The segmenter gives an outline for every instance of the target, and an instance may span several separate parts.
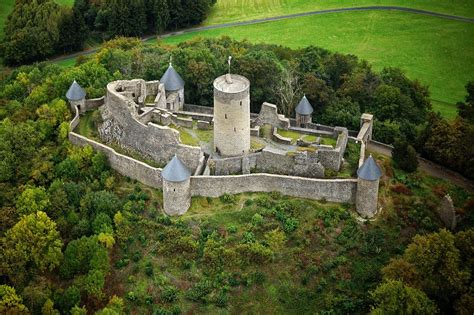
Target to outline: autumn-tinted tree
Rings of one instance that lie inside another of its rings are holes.
[[[444,311],[452,310],[454,306],[454,302],[469,290],[469,284],[471,280],[471,269],[461,262],[461,257],[467,255],[472,256],[470,247],[462,249],[469,251],[461,256],[460,249],[456,247],[456,236],[446,230],[440,230],[439,232],[426,235],[418,235],[414,237],[413,241],[406,249],[401,259],[391,261],[383,270],[383,274],[386,279],[398,280],[409,286],[422,290],[430,298],[437,302],[439,308]]]
[[[38,211],[38,212],[24,216],[16,225],[6,232],[4,237],[0,241],[0,266],[3,274],[8,275],[12,281],[21,283],[28,274],[35,274],[47,270],[51,270],[60,264],[62,256],[61,248],[62,242],[56,228],[56,223],[49,218],[44,212]]]
[[[29,310],[22,302],[22,298],[16,294],[15,289],[7,285],[0,285],[0,314],[29,314]]]
[[[435,303],[428,298],[425,293],[417,289],[410,287],[399,281],[388,280],[377,287],[371,294],[374,301],[374,306],[370,314],[379,315],[396,315],[400,314],[413,315],[420,315],[424,314],[429,315],[436,314],[438,310]]]

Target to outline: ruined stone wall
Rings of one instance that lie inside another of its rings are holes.
[[[103,97],[92,99],[86,99],[84,103],[84,105],[85,111],[89,111],[95,109],[96,109],[103,105],[105,101],[105,96],[101,96]]]
[[[267,148],[265,148],[262,152],[257,155],[257,158],[255,170],[256,172],[276,174],[298,176],[318,178],[324,178],[324,168],[322,164],[318,162],[317,153],[313,152],[295,152],[292,154],[288,154],[277,152]]]
[[[336,127],[335,130],[336,133],[339,133],[337,140],[336,145],[334,149],[328,149],[321,147],[318,151],[319,160],[324,167],[337,171],[339,171],[343,158],[347,146],[348,138],[348,129],[340,127]]]
[[[260,112],[258,116],[255,120],[255,125],[261,126],[267,124],[269,124],[275,127],[282,129],[287,129],[290,127],[290,123],[289,119],[284,117],[284,115],[278,114],[276,105],[264,102],[262,105]]]
[[[146,185],[156,188],[162,188],[162,180],[161,173],[162,169],[152,167],[147,164],[124,155],[118,153],[113,149],[107,146],[82,136],[71,131],[68,136],[72,144],[79,146],[83,146],[90,145],[96,150],[104,153],[107,157],[111,167],[119,173],[123,175],[139,181]]]
[[[213,115],[213,107],[204,106],[189,104],[184,104],[183,109],[185,111],[199,113],[208,114]]]
[[[109,83],[107,87],[107,100],[102,112],[104,122],[99,130],[99,134],[105,142],[116,141],[125,147],[133,149],[145,156],[150,158],[161,164],[167,164],[176,153],[179,157],[193,173],[198,165],[202,153],[200,148],[184,145],[179,142],[179,132],[173,129],[150,123],[146,125],[138,121],[138,113],[134,102],[123,95],[115,91],[116,82]]]
[[[357,186],[357,179],[333,179],[329,180],[319,179],[315,179],[269,174],[247,174],[249,175],[227,176],[201,176],[191,177],[191,194],[194,196],[202,196],[217,197],[226,194],[236,194],[246,192],[269,192],[276,191],[289,196],[319,200],[324,199],[328,201],[334,202],[355,203],[355,198]]]

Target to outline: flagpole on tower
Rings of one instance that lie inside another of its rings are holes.
[[[229,56],[228,59],[228,73],[230,76],[230,72],[231,64],[232,56]]]

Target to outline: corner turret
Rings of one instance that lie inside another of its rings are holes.
[[[85,101],[86,93],[84,89],[74,80],[70,87],[69,88],[66,94],[66,98],[67,98],[70,104],[73,111],[74,111],[74,107],[77,106],[79,110],[80,113],[85,112]]]
[[[175,155],[169,163],[165,167],[162,172],[163,184],[163,207],[166,214],[171,216],[184,214],[189,209],[191,202],[190,177],[191,173],[177,156]]]
[[[305,95],[304,95],[295,109],[296,115],[296,123],[297,127],[306,127],[306,123],[307,124],[312,122],[312,118],[313,108],[309,102]]]
[[[356,199],[356,209],[359,214],[363,217],[368,218],[372,218],[376,214],[377,210],[378,193],[379,183],[380,178],[383,174],[371,154],[357,171],[358,179]]]
[[[159,81],[164,84],[165,89],[166,93],[166,106],[168,110],[173,111],[178,111],[183,110],[184,104],[184,90],[185,82],[178,73],[173,67],[170,61],[169,67]]]

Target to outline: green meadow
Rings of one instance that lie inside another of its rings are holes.
[[[468,80],[474,80],[474,24],[402,12],[388,12],[372,11],[370,12],[348,12],[296,18],[258,24],[196,32],[166,38],[162,41],[168,44],[176,44],[197,37],[217,37],[226,35],[236,39],[247,39],[252,42],[262,42],[278,44],[294,48],[298,48],[313,45],[339,52],[353,54],[370,62],[376,70],[389,66],[402,68],[411,79],[417,79],[430,87],[434,109],[441,112],[446,118],[453,118],[456,114],[455,103],[464,99],[465,93],[464,87]]]
[[[432,11],[440,13],[470,17],[474,17],[474,5],[472,0],[371,0],[267,0],[218,0],[205,23],[207,25],[249,20],[274,16],[299,13],[320,10],[340,8],[368,6],[378,5],[393,6],[399,6]]]

